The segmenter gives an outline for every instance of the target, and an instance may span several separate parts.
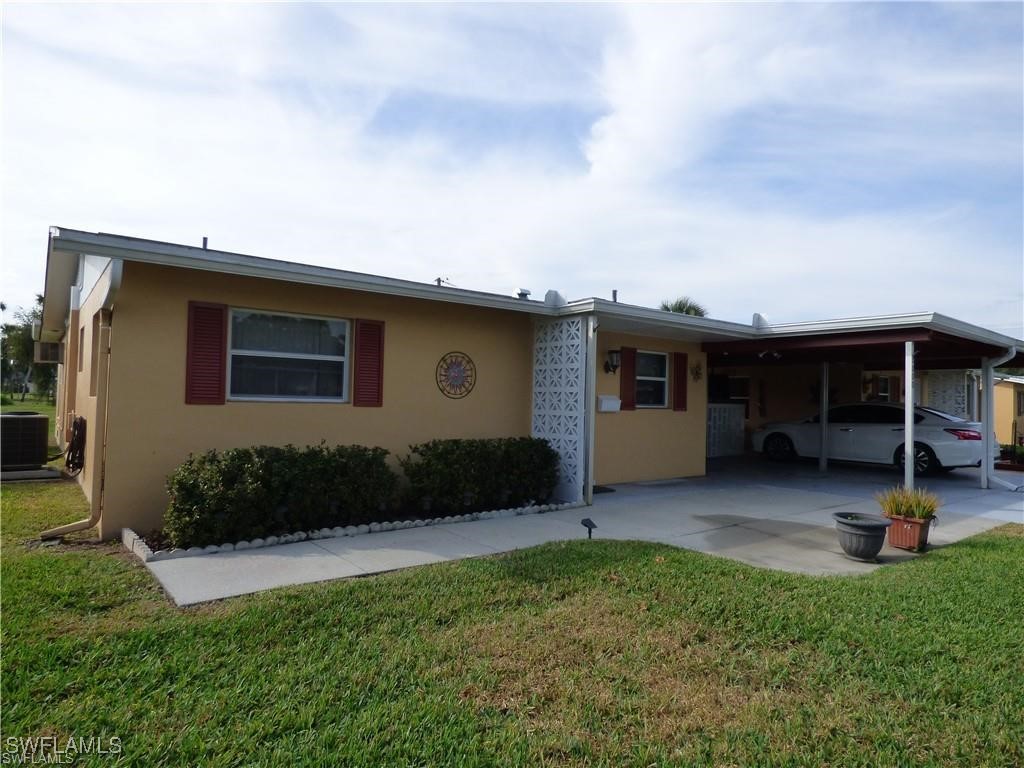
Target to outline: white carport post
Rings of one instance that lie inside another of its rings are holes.
[[[905,387],[904,409],[904,485],[908,490],[914,488],[915,461],[914,438],[915,413],[914,390],[914,342],[908,340],[905,344],[904,389]]]
[[[820,394],[820,437],[819,472],[826,472],[828,465],[828,451],[829,423],[828,419],[829,397],[829,363],[823,361],[821,371]]]
[[[992,461],[994,413],[994,368],[989,358],[982,358],[982,403],[983,415],[981,420],[982,426],[983,455],[981,460],[980,487],[987,490],[990,485],[990,476],[993,465]]]
[[[996,359],[982,358],[982,425],[983,455],[981,464],[980,485],[981,489],[988,489],[993,483],[1012,491],[1020,491],[1024,486],[1009,483],[994,474],[994,426],[995,422],[994,401],[994,370],[1014,358],[1021,350],[1017,347],[1012,347],[1007,350],[1006,354]]]

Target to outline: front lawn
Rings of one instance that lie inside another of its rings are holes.
[[[24,545],[40,529],[85,516],[87,508],[75,484],[5,484],[2,515],[2,750],[10,737],[120,737],[126,762],[141,765],[806,765],[1024,765],[1024,526],[1008,526],[862,578],[813,578],[777,573],[660,545],[582,541],[360,579],[292,588],[184,610],[171,607],[146,571],[114,546],[77,541],[54,549]],[[111,757],[95,757],[75,764],[110,764]]]

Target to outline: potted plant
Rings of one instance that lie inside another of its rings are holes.
[[[892,521],[878,515],[854,512],[836,512],[831,515],[836,521],[836,526],[841,547],[848,556],[857,560],[874,561],[883,546],[887,529],[892,525]]]
[[[923,551],[927,545],[928,534],[940,503],[936,495],[921,489],[908,489],[904,487],[896,487],[876,495],[884,515],[893,522],[889,529],[889,542],[891,546],[914,551]]]

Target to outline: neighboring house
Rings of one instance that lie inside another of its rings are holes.
[[[981,372],[975,369],[948,371],[922,371],[920,377],[915,377],[915,402],[973,421],[980,420],[982,415]],[[1001,444],[1012,444],[1024,438],[1024,377],[996,374],[994,384],[994,425],[997,441]],[[864,399],[903,402],[905,398],[901,371],[873,371],[864,373]]]
[[[1024,445],[1024,377],[1016,376],[997,376],[994,389],[995,429],[997,440],[1002,445],[1010,444]]]
[[[914,399],[916,403],[928,406],[965,419],[974,420],[980,418],[980,372],[976,370],[951,370],[947,371],[922,371],[919,376],[915,376],[914,387]],[[906,396],[902,371],[865,371],[862,382],[862,399],[866,401],[905,402]]]
[[[76,416],[86,422],[85,466],[78,478],[103,538],[115,537],[124,525],[146,531],[162,525],[166,476],[192,452],[260,444],[365,444],[405,455],[410,444],[432,439],[532,435],[548,439],[561,456],[559,499],[589,501],[593,485],[703,475],[706,470],[709,374],[735,367],[756,371],[758,384],[741,387],[758,418],[769,418],[787,402],[813,412],[823,369],[834,374],[827,390],[857,393],[866,349],[876,360],[900,361],[905,342],[916,342],[920,365],[941,367],[950,359],[1024,364],[1023,342],[932,313],[780,325],[746,325],[626,305],[597,298],[569,301],[551,290],[542,302],[140,239],[54,228],[50,235],[40,342],[60,345],[55,435],[63,446]]]

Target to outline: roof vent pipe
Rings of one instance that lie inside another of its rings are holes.
[[[618,299],[618,293],[617,289],[613,289],[612,292],[612,301],[617,303]]]
[[[202,241],[202,247],[205,251],[206,250],[208,245],[208,238],[207,236],[203,236]]]
[[[531,293],[530,289],[520,288],[516,297],[521,300],[528,300]]]

